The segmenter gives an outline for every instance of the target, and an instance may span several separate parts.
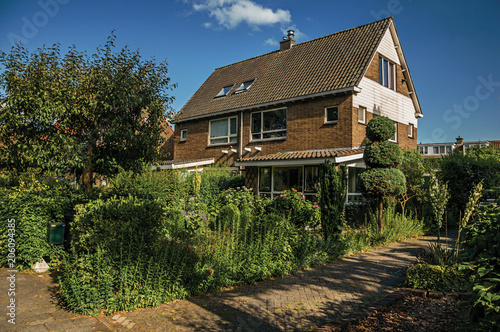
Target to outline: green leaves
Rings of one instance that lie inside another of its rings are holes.
[[[77,51],[75,47],[70,48],[65,55],[61,55],[60,45],[56,44],[51,47],[42,47],[30,55],[24,47],[18,45],[8,54],[0,53],[0,88],[6,92],[1,98],[0,127],[0,165],[18,171],[23,171],[31,167],[57,171],[61,173],[74,172],[80,176],[86,168],[88,174],[97,173],[108,176],[116,173],[119,168],[137,170],[145,163],[159,160],[159,147],[162,140],[161,134],[164,117],[173,115],[170,106],[173,99],[167,92],[175,87],[167,76],[167,62],[157,62],[153,59],[143,61],[138,51],[132,52],[126,47],[119,51],[114,51],[116,36],[112,33],[105,45],[91,55]],[[142,120],[144,116],[148,117],[147,123]]]

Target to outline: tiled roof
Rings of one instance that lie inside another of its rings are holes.
[[[277,153],[259,156],[260,155],[241,159],[240,162],[259,161],[266,161],[289,160],[312,159],[319,158],[317,159],[342,157],[360,154],[364,153],[364,148],[357,148],[355,149],[342,149],[320,150],[297,151],[295,152],[279,152]]]
[[[493,148],[496,149],[500,149],[500,140],[494,140],[492,141],[488,141],[489,145]]]
[[[212,74],[175,116],[174,121],[179,121],[193,117],[204,116],[220,112],[250,107],[267,103],[337,90],[357,86],[362,78],[372,59],[376,50],[386,31],[392,22],[392,16],[385,19],[361,26],[343,31],[295,45],[291,49],[269,53],[216,69]],[[251,79],[256,79],[248,91],[237,94],[233,93],[241,83]],[[235,84],[226,97],[214,98],[223,87],[231,84]]]

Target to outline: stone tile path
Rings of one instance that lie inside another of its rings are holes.
[[[19,303],[16,309],[16,331],[107,331],[109,326],[113,329],[127,331],[304,331],[313,330],[337,318],[364,307],[389,293],[403,281],[405,268],[414,260],[416,249],[427,246],[432,237],[424,237],[390,245],[368,252],[348,257],[322,267],[299,272],[294,275],[271,280],[257,284],[217,292],[213,294],[175,301],[152,308],[120,313],[107,318],[93,318],[72,314],[57,306],[57,301],[52,297],[54,284],[47,275],[41,277],[18,272],[16,299]],[[1,279],[0,284],[3,319],[0,323],[0,332],[13,330],[6,318],[7,292],[8,284],[5,277]],[[2,276],[6,276],[6,269],[2,269]]]

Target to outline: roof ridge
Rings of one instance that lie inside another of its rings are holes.
[[[313,39],[294,45],[293,49],[301,45],[307,44],[339,34],[348,32],[349,31],[362,28],[368,26],[368,25],[372,25],[385,21],[389,21],[393,20],[393,16],[392,16],[379,20],[375,21],[358,26],[339,31],[333,33],[328,35],[323,36]],[[256,56],[235,62],[221,67],[216,68],[214,71],[215,71],[229,67],[238,64],[248,61],[256,59],[262,57],[267,56],[274,53],[279,53],[280,51],[281,50],[277,50],[273,51]]]

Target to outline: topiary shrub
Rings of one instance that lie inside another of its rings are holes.
[[[366,146],[363,158],[366,164],[374,168],[385,168],[396,167],[402,163],[403,159],[403,155],[401,150],[399,146],[391,142],[387,141],[380,142],[376,142],[370,143]]]
[[[385,141],[389,139],[394,136],[395,132],[395,127],[393,121],[386,117],[381,116],[377,116],[370,120],[366,128],[366,136],[369,140],[373,142],[380,141]]]
[[[395,134],[395,128],[393,122],[389,118],[379,116],[372,119],[368,124],[366,130],[366,134],[371,143],[366,146],[364,153],[364,160],[369,169],[364,172],[360,175],[362,192],[367,195],[378,199],[379,221],[379,229],[383,232],[383,198],[387,196],[392,196],[401,195],[406,189],[406,180],[404,175],[400,170],[393,168],[398,166],[402,161],[402,154],[398,145],[386,141]]]

